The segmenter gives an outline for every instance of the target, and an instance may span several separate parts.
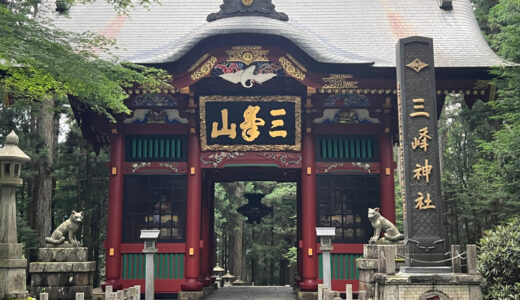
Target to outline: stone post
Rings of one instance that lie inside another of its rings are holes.
[[[330,251],[328,250],[323,250],[322,253],[323,276],[323,280],[325,285],[330,289],[331,287],[331,272],[330,255]]]
[[[326,285],[322,284],[318,284],[318,300],[322,300],[323,298],[323,294],[325,288],[326,290]]]
[[[378,273],[385,273],[391,275],[396,274],[396,266],[395,262],[396,256],[396,245],[378,245]]]
[[[22,185],[23,181],[20,177],[21,171],[21,164],[31,159],[21,150],[18,147],[19,140],[17,135],[12,131],[7,137],[4,147],[0,149],[0,256],[0,299],[25,299],[28,295],[26,288],[26,274],[27,260],[22,258],[22,249],[23,245],[17,242],[16,209],[16,201],[15,196],[16,188]]]
[[[471,275],[478,275],[477,264],[476,245],[472,244],[468,244],[466,249],[467,255],[467,273]]]
[[[140,238],[144,240],[144,247],[142,251],[145,255],[146,266],[145,267],[146,274],[145,283],[145,300],[154,300],[154,254],[158,251],[155,243],[159,236],[160,232],[159,230],[141,230]]]
[[[109,300],[111,295],[113,291],[113,286],[109,285],[108,285],[106,286],[105,287],[105,299],[108,300]]]
[[[452,269],[453,273],[461,273],[461,259],[459,255],[460,255],[460,245],[451,245],[451,261]]]
[[[346,284],[346,300],[353,300],[353,293],[352,284]]]
[[[145,255],[146,266],[145,295],[145,300],[154,300],[154,253],[156,252],[147,252]]]

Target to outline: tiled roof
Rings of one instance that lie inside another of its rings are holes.
[[[128,16],[118,16],[110,4],[99,0],[91,4],[72,6],[68,17],[55,15],[57,27],[77,32],[89,30],[116,39],[120,48],[114,52],[124,59],[138,63],[158,63],[178,60],[197,43],[209,36],[233,33],[258,33],[282,36],[290,40],[318,62],[347,64],[354,63],[373,63],[377,67],[395,67],[395,46],[398,39],[415,35],[433,38],[436,67],[489,67],[509,64],[497,56],[490,48],[482,36],[474,16],[470,0],[453,0],[453,10],[439,9],[437,0],[273,0],[277,11],[285,13],[290,17],[288,22],[257,16],[227,18],[211,22],[206,21],[207,14],[218,11],[222,0],[162,0],[148,9],[140,7],[131,10]]]

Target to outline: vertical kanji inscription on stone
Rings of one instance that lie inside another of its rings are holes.
[[[446,250],[442,218],[444,211],[440,189],[440,174],[437,127],[437,111],[435,89],[435,77],[433,47],[433,39],[421,37],[410,37],[398,40],[397,49],[397,81],[399,112],[399,127],[401,180],[405,226],[404,230],[407,253],[407,266],[439,265],[433,261],[443,260]],[[432,263],[425,263],[420,261],[427,261]]]

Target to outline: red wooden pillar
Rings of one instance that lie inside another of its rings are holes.
[[[210,264],[209,260],[210,258],[210,243],[209,239],[210,233],[209,234],[210,222],[209,211],[210,209],[209,204],[210,198],[209,200],[210,185],[207,181],[207,178],[205,178],[206,183],[203,183],[204,191],[203,190],[202,206],[201,215],[202,213],[201,235],[202,243],[200,269],[200,278],[201,283],[205,286],[209,286],[211,283],[210,273],[208,273],[208,267]]]
[[[188,141],[188,163],[187,186],[186,224],[185,262],[185,281],[181,286],[183,291],[200,291],[203,285],[199,282],[200,248],[201,201],[201,179],[200,156],[200,149],[199,138],[194,128],[191,126]]]
[[[311,130],[311,124],[309,121],[303,138],[302,153],[303,158],[302,163],[302,178],[301,182],[302,190],[302,203],[301,207],[302,211],[302,241],[303,247],[301,255],[302,265],[302,281],[299,288],[303,291],[317,291],[318,255],[316,251],[316,221],[317,217],[316,208],[316,181],[315,158],[314,140]]]
[[[109,192],[107,238],[105,246],[106,250],[106,284],[113,286],[114,289],[121,289],[121,254],[120,249],[121,245],[122,227],[123,193],[123,178],[122,169],[124,158],[124,146],[123,137],[120,133],[111,136],[110,169]]]
[[[381,133],[379,136],[380,171],[380,186],[381,202],[380,206],[381,214],[395,225],[396,217],[395,213],[394,172],[393,149],[392,138],[389,133]]]
[[[209,256],[208,273],[210,277],[212,283],[215,282],[215,276],[213,276],[213,268],[215,264],[215,247],[216,243],[214,223],[215,219],[214,218],[215,204],[214,200],[215,186],[215,182],[211,181],[210,185],[209,194],[209,251]]]

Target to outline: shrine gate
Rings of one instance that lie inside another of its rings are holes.
[[[116,15],[108,4],[98,3],[74,6],[69,13],[71,19],[58,19],[57,26],[79,31],[89,28],[110,37],[115,37],[122,46],[120,53],[126,60],[164,69],[173,75],[172,88],[153,93],[139,86],[126,90],[130,96],[126,104],[132,111],[132,115],[116,115],[117,123],[112,123],[82,104],[72,101],[74,111],[85,136],[97,150],[105,146],[110,147],[110,183],[106,248],[106,282],[118,288],[144,283],[144,259],[139,233],[141,229],[159,228],[161,232],[155,262],[156,293],[176,293],[182,290],[197,291],[211,283],[211,271],[214,266],[213,189],[214,181],[253,180],[295,181],[298,186],[298,286],[303,291],[315,291],[323,276],[315,226],[337,227],[332,254],[332,289],[343,290],[346,283],[352,283],[357,291],[358,274],[355,263],[373,232],[367,217],[368,207],[379,207],[383,216],[395,223],[394,171],[396,167],[393,149],[398,140],[395,46],[398,38],[416,35],[434,38],[437,110],[441,111],[444,98],[448,93],[462,93],[468,103],[495,96],[489,82],[488,67],[506,64],[494,54],[481,36],[469,1],[442,1],[441,8],[436,0],[366,1],[276,1],[276,8],[267,0],[224,1],[219,12],[216,1],[189,1],[171,0],[148,10],[137,8],[128,17]],[[415,69],[427,67],[420,61],[412,61],[408,67]]]

